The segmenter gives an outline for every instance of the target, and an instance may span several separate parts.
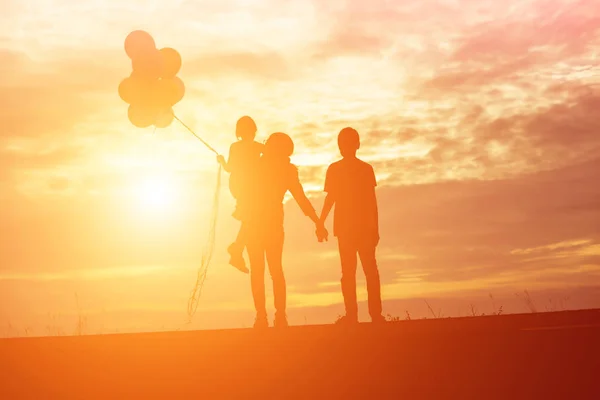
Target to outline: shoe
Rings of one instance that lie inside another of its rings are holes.
[[[237,269],[244,273],[249,273],[249,271],[245,264],[245,260],[244,260],[242,252],[239,252],[235,243],[234,243],[229,246],[227,250],[230,256],[229,264],[233,266]]]
[[[254,325],[253,327],[256,329],[265,329],[269,327],[269,325],[268,320],[266,316],[262,317],[258,317],[258,315],[255,320]]]
[[[339,318],[338,319],[335,323],[335,325],[346,326],[354,325],[358,324],[358,318],[356,317],[351,317],[347,315]]]
[[[383,315],[378,315],[380,316],[373,317],[371,318],[371,322],[375,324],[385,324],[387,321]]]
[[[274,327],[277,328],[286,328],[289,326],[288,323],[286,316],[276,316],[274,320]]]

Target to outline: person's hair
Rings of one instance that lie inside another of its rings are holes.
[[[358,133],[355,129],[350,127],[346,127],[341,130],[338,135],[338,145],[341,151],[345,152],[348,151],[354,152],[360,148],[360,138]]]
[[[251,138],[252,140],[256,135],[257,127],[255,122],[250,116],[244,116],[237,120],[235,132],[236,134],[236,138],[241,139]]]
[[[290,136],[282,132],[277,132],[270,135],[265,144],[265,154],[269,156],[280,157],[282,158],[285,157],[289,158],[293,153],[294,151],[294,145],[293,141]]]

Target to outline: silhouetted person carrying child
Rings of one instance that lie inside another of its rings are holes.
[[[256,313],[255,328],[265,328],[269,326],[265,300],[265,258],[272,280],[275,311],[274,327],[287,327],[286,306],[286,285],[282,260],[284,240],[284,210],[283,203],[285,194],[289,191],[307,217],[315,223],[317,239],[325,238],[328,234],[306,195],[300,182],[297,167],[289,160],[294,150],[294,143],[290,136],[280,131],[269,136],[256,174],[257,182],[251,207],[251,212],[244,216],[242,223],[248,233],[247,246],[251,269],[251,285]]]
[[[228,160],[226,161],[220,154],[216,159],[230,175],[229,186],[231,193],[236,200],[236,208],[232,216],[241,221],[249,211],[250,203],[253,199],[252,191],[256,180],[255,174],[265,145],[254,140],[256,135],[257,127],[253,119],[248,116],[243,116],[236,122],[236,137],[238,141],[234,142],[230,147]],[[249,271],[245,264],[243,253],[248,237],[243,223],[240,227],[236,240],[228,248],[231,265],[243,272],[248,273]]]
[[[346,313],[338,322],[342,324],[358,323],[358,313],[356,287],[357,253],[360,258],[366,279],[368,294],[368,307],[372,322],[383,322],[380,288],[380,280],[376,258],[376,247],[379,242],[378,210],[375,189],[377,183],[372,166],[356,157],[356,153],[360,146],[359,134],[355,129],[347,127],[341,130],[338,136],[338,144],[342,159],[330,165],[327,171],[324,189],[327,193],[320,220],[324,224],[331,209],[335,204],[334,217],[334,236],[338,237],[338,242],[342,272],[341,284]]]

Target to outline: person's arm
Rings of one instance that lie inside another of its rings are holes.
[[[373,190],[374,212],[376,237],[376,241],[375,245],[378,245],[380,240],[379,225],[379,218],[378,205],[376,191],[377,184],[376,177],[374,171],[374,170],[371,166],[372,174]]]
[[[332,175],[331,174],[331,167],[327,169],[324,187],[324,191],[327,192],[326,198],[325,198],[321,213],[320,219],[323,224],[325,223],[328,216],[335,203],[335,191],[333,187],[334,184]]]
[[[293,169],[291,176],[290,182],[288,189],[306,216],[308,216],[314,223],[316,228],[315,233],[319,242],[328,241],[328,233],[322,221],[318,217],[316,212],[306,195],[300,182],[298,176],[298,172],[296,167],[292,165]]]
[[[378,210],[377,199],[376,194],[374,195],[375,199],[375,221],[376,239],[376,243],[374,244],[378,245],[380,240],[379,225],[379,215]]]
[[[292,175],[288,189],[299,206],[305,215],[309,217],[315,224],[319,224],[320,220],[315,210],[310,201],[307,197],[299,180],[297,168],[293,166],[294,170]]]
[[[369,190],[370,199],[369,203],[372,208],[370,211],[371,215],[371,218],[373,218],[372,225],[373,233],[372,231],[375,246],[377,246],[379,242],[380,238],[379,233],[379,220],[377,199],[376,192],[377,182],[373,167],[369,164],[369,184],[365,188],[365,190]]]
[[[230,173],[231,171],[231,167],[230,163],[231,159],[231,148],[230,146],[229,154],[228,158],[229,162],[225,160],[225,159],[222,155],[218,155],[217,157],[217,161],[223,168],[226,172]]]
[[[335,199],[333,194],[332,193],[328,193],[325,198],[321,213],[320,220],[323,224],[325,223],[328,216],[335,203]]]

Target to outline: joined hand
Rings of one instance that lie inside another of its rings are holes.
[[[320,223],[318,225],[317,223],[316,235],[319,242],[328,241],[328,232],[324,225],[325,224]]]

